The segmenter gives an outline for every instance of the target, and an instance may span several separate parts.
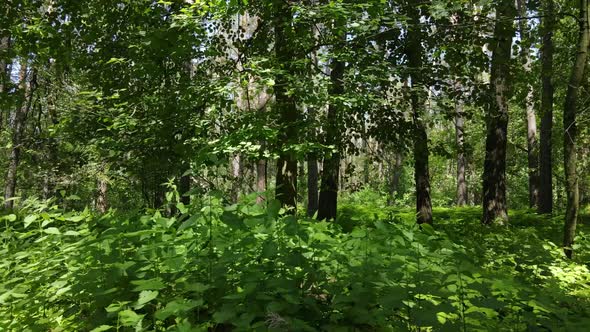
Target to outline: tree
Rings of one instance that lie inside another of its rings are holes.
[[[508,221],[506,194],[506,162],[507,130],[509,118],[508,111],[508,102],[511,93],[510,78],[511,56],[512,39],[515,32],[513,20],[516,14],[516,9],[512,0],[499,0],[496,6],[496,13],[492,52],[490,85],[489,96],[486,118],[486,145],[483,180],[483,224],[490,224],[494,223],[503,224]]]
[[[338,99],[344,92],[344,82],[345,62],[336,54],[332,60],[330,76],[330,86],[329,91],[330,101],[328,109],[327,120],[325,128],[325,144],[335,148],[334,152],[324,157],[319,196],[318,211],[318,220],[328,220],[336,218],[339,185],[341,157],[340,153],[342,136],[341,131],[341,105]],[[342,19],[337,19],[335,26],[336,30],[336,34],[340,36],[339,40],[344,40],[345,33]]]
[[[28,59],[22,59],[19,71],[19,86],[18,88],[19,94],[15,109],[11,118],[11,144],[8,167],[5,180],[5,192],[4,190],[5,206],[8,209],[12,209],[14,205],[14,200],[9,199],[15,197],[17,183],[18,169],[21,159],[21,153],[26,123],[27,116],[31,108],[32,98],[36,76],[36,72],[34,68],[29,70]]]
[[[527,0],[518,0],[518,11],[522,19],[519,20],[519,32],[521,40],[521,50],[520,55],[524,73],[525,85],[525,97],[523,101],[526,114],[527,142],[528,167],[529,181],[529,206],[532,208],[538,206],[539,184],[539,148],[537,140],[537,123],[535,111],[535,99],[533,85],[529,82],[532,72],[532,64],[533,60],[530,54],[530,35],[528,25],[528,20],[524,18],[527,16]]]
[[[540,161],[539,182],[538,213],[552,213],[553,209],[553,180],[552,167],[553,163],[552,156],[553,105],[554,94],[553,79],[553,34],[555,23],[554,0],[547,0],[543,2],[544,14],[542,20],[541,78],[542,80],[541,103],[540,146]]]
[[[422,1],[417,0],[408,4],[409,23],[408,27],[406,53],[407,51],[408,62],[411,72],[410,78],[411,82],[410,101],[414,128],[413,133],[414,142],[413,146],[416,194],[416,202],[417,222],[420,224],[425,223],[432,224],[432,207],[430,193],[429,156],[427,131],[423,118],[425,114],[424,106],[426,101],[423,98],[424,91],[423,66],[423,61],[424,53],[422,43],[422,34],[420,21]]]
[[[567,204],[565,220],[563,245],[566,256],[571,258],[573,254],[573,246],[579,210],[579,190],[578,185],[576,141],[577,131],[576,115],[578,106],[579,89],[586,70],[588,57],[588,48],[590,44],[590,28],[588,16],[590,9],[588,0],[579,0],[579,33],[577,51],[569,82],[565,101],[563,121],[564,129],[564,168],[565,172]]]
[[[464,124],[465,126],[464,106],[462,100],[455,100],[455,126],[457,150],[457,195],[456,202],[457,206],[462,207],[466,205],[468,200],[468,196],[466,175],[467,161],[465,149],[465,133]]]
[[[291,25],[292,14],[290,4],[281,0],[273,0],[274,15],[275,43],[274,49],[278,65],[274,89],[276,101],[276,109],[279,113],[280,140],[279,145],[279,157],[277,163],[276,188],[276,198],[280,201],[281,205],[295,210],[297,205],[297,160],[294,151],[290,150],[291,146],[297,139],[299,114],[297,109],[294,95],[289,92],[290,80],[295,74],[293,67],[295,58],[292,44],[294,34]]]

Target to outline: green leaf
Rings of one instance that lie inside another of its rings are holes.
[[[6,220],[8,220],[6,221],[12,222],[16,220],[17,218],[18,217],[14,214],[11,214],[7,215],[1,218]]]
[[[132,290],[136,291],[153,290],[158,290],[162,289],[166,287],[161,278],[152,278],[154,279],[142,280],[137,280],[131,281],[132,284],[137,286]]]
[[[102,325],[90,331],[91,332],[100,332],[107,331],[115,327],[108,325]]]
[[[355,238],[363,238],[367,235],[366,231],[358,228],[355,228],[351,234],[352,237]]]
[[[149,302],[155,299],[156,299],[159,294],[159,292],[157,291],[153,291],[145,290],[140,292],[139,297],[136,304],[136,309],[140,309],[144,305]]]
[[[129,309],[119,312],[119,318],[121,325],[126,326],[132,327],[135,326],[143,319],[144,315],[140,315]]]
[[[32,223],[37,220],[37,216],[35,215],[29,215],[24,218],[24,227],[25,229]]]
[[[46,229],[43,231],[47,234],[60,235],[61,233],[59,229],[55,227],[50,227]]]
[[[187,300],[181,299],[183,300],[174,300],[166,304],[166,306],[155,313],[155,317],[160,320],[164,320],[171,316],[179,316],[192,309],[203,305],[205,301],[201,300]]]

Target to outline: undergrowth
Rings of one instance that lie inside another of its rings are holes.
[[[178,205],[178,216],[166,217],[160,212],[124,214],[113,212],[100,217],[87,210],[81,212],[65,211],[49,203],[31,202],[16,213],[2,216],[2,233],[0,297],[0,330],[13,331],[365,331],[581,331],[590,325],[590,276],[587,263],[590,258],[590,239],[583,225],[577,239],[575,261],[565,259],[559,246],[561,218],[543,218],[525,211],[513,212],[511,226],[500,228],[480,226],[478,209],[436,209],[435,228],[415,226],[412,212],[348,202],[341,211],[338,223],[319,222],[282,213],[277,202],[270,202],[266,208],[251,204],[224,206],[220,198],[212,194],[191,206]]]

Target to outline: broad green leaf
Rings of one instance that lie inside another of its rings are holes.
[[[153,300],[158,297],[159,292],[157,291],[153,291],[145,290],[140,292],[139,297],[136,304],[136,309],[143,307],[143,305]]]
[[[50,227],[46,229],[44,229],[44,232],[47,234],[57,235],[60,235],[61,233],[59,229],[55,227]]]

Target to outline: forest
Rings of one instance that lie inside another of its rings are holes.
[[[555,331],[590,331],[590,55],[590,0],[2,0],[0,4],[0,181],[0,331]]]

